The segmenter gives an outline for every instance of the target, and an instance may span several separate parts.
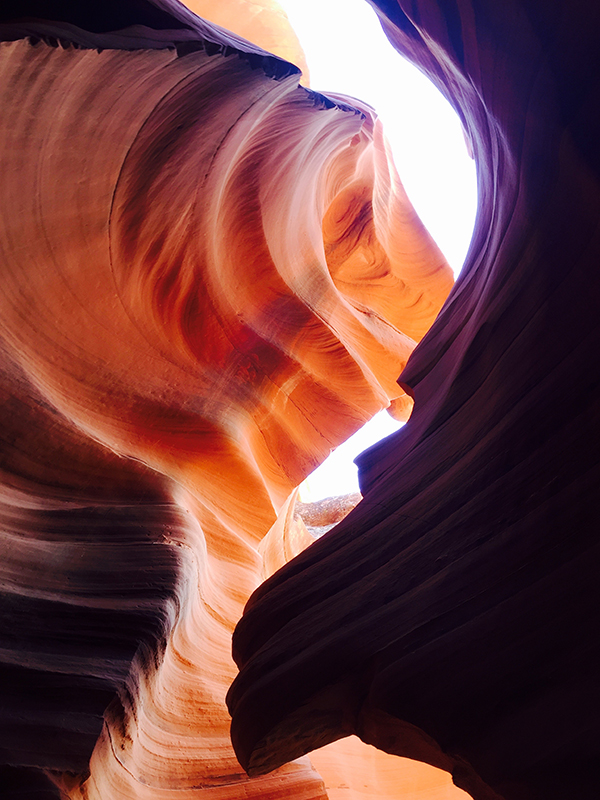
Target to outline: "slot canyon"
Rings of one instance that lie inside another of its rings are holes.
[[[301,45],[275,0],[104,0],[5,0],[0,6],[0,405],[0,798],[12,800],[587,800],[600,798],[599,556],[600,396],[595,364],[600,346],[600,6],[587,0],[369,0],[391,44],[430,78],[457,111],[477,166],[478,211],[470,250],[458,281],[409,202],[376,113],[365,101],[311,90]],[[298,502],[298,485],[340,444],[385,408],[407,425],[358,457],[361,495],[313,505]]]

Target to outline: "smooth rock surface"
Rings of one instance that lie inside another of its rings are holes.
[[[526,0],[449,2],[377,0],[376,5],[391,41],[432,78],[460,113],[478,166],[479,212],[467,263],[444,309],[402,373],[400,383],[414,396],[415,408],[407,426],[358,458],[363,501],[334,529],[273,576],[252,597],[234,636],[234,654],[241,671],[229,694],[233,740],[242,764],[254,775],[351,733],[387,752],[424,761],[445,770],[477,800],[596,800],[600,795],[600,747],[598,495],[600,401],[596,366],[600,344],[600,144],[600,8],[597,3],[556,0],[541,4]]]
[[[408,203],[372,111],[298,87],[298,68],[196,17],[176,2],[5,2],[0,11],[0,265],[1,470],[0,757],[14,796],[39,793],[87,800],[219,798],[326,798],[324,781],[305,757],[262,777],[247,777],[230,744],[225,694],[237,671],[231,657],[231,632],[265,567],[258,546],[296,486],[338,444],[402,392],[395,379],[438,312],[452,284],[450,269]]]

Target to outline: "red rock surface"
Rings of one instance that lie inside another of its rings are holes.
[[[460,113],[478,165],[479,211],[468,261],[445,307],[399,379],[416,400],[408,426],[359,457],[362,502],[338,526],[273,576],[253,595],[234,636],[234,652],[241,671],[229,694],[234,745],[243,765],[254,775],[352,733],[388,752],[415,758],[447,770],[476,800],[594,800],[600,796],[600,745],[598,504],[600,409],[596,366],[599,348],[600,90],[600,7],[596,3],[555,0],[541,4],[527,0],[452,2],[379,0],[376,4],[391,41],[435,81]]]
[[[276,517],[294,488],[339,443],[402,392],[395,379],[440,308],[453,280],[444,259],[412,211],[392,164],[373,112],[299,88],[297,68],[167,2],[44,3],[7,1],[0,10],[0,255],[1,476],[0,757],[4,796],[64,796],[89,800],[217,798],[325,798],[325,782],[306,758],[263,776],[248,778],[231,749],[225,694],[237,671],[230,654],[232,629],[267,567],[267,548],[257,546],[269,531],[274,563],[297,553],[307,540],[290,546]]]

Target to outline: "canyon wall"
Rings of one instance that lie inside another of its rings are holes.
[[[430,76],[459,112],[478,166],[479,212],[467,263],[445,307],[399,378],[416,403],[407,427],[358,457],[363,501],[335,528],[268,580],[252,597],[234,636],[234,654],[241,671],[229,694],[233,740],[241,763],[255,775],[351,733],[387,752],[417,759],[448,771],[476,800],[592,800],[600,795],[598,596],[599,392],[595,366],[599,348],[600,90],[600,10],[596,3],[552,1],[541,5],[528,0],[452,2],[373,0],[391,42]]]
[[[300,69],[167,0],[92,3],[5,2],[0,11],[0,254],[1,476],[0,587],[0,793],[3,797],[134,798],[353,798],[398,790],[393,768],[402,762],[354,740],[321,756],[325,779],[305,757],[263,776],[248,777],[232,752],[225,695],[237,672],[231,657],[231,634],[249,596],[283,551],[285,559],[300,549],[288,547],[285,519],[295,487],[342,441],[393,400],[396,412],[408,416],[411,402],[395,380],[439,311],[452,285],[451,270],[409,205],[374,111],[356,101],[316,94],[298,85]],[[440,772],[432,798],[453,796],[448,776]],[[406,773],[415,790],[415,764]]]

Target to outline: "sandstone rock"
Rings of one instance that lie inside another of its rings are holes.
[[[254,775],[351,733],[390,753],[421,760],[445,770],[477,800],[592,800],[600,796],[598,589],[598,452],[600,409],[596,364],[599,347],[600,114],[600,9],[593,3],[472,0],[458,3],[375,1],[390,40],[433,79],[459,112],[478,165],[479,211],[472,245],[463,272],[443,310],[399,380],[415,399],[414,412],[404,429],[358,458],[363,501],[334,529],[273,576],[253,595],[234,636],[234,653],[241,670],[229,694],[233,740],[242,764]]]
[[[326,498],[319,501],[308,503],[297,502],[295,508],[297,517],[302,520],[313,537],[318,538],[337,524],[363,499],[359,492],[343,496]]]
[[[301,81],[305,86],[309,86],[309,72],[304,53],[296,35],[290,24],[284,11],[276,0],[202,0],[186,0],[185,5],[198,16],[242,37],[260,47],[264,50],[288,61],[299,67],[302,72]]]
[[[232,630],[264,567],[258,546],[296,485],[336,446],[403,391],[395,382],[416,342],[435,318],[452,283],[448,266],[407,202],[373,111],[298,87],[299,69],[194,16],[175,2],[31,3],[4,3],[0,12],[0,174],[0,364],[2,371],[1,488],[0,751],[15,792],[51,791],[41,769],[68,798],[115,800],[122,798],[325,798],[324,782],[306,758],[285,766],[266,777],[248,778],[230,745],[225,694],[236,673],[230,653]]]

